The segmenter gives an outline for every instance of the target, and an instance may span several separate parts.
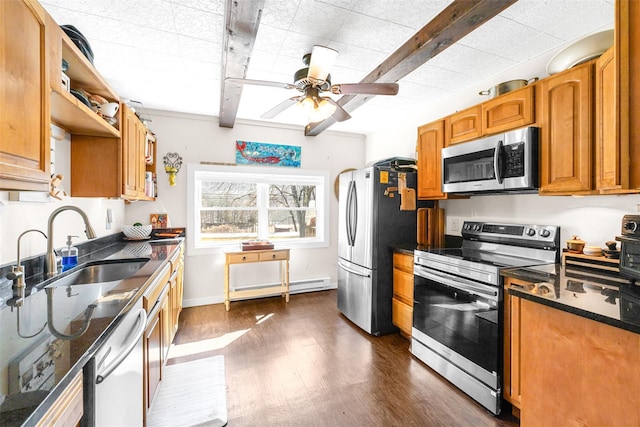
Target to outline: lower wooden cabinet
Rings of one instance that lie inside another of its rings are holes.
[[[512,413],[519,417],[521,402],[521,346],[520,337],[521,323],[520,312],[521,298],[513,297],[508,293],[508,288],[529,285],[530,283],[511,278],[505,278],[504,283],[504,297],[503,301],[504,313],[504,321],[503,348],[504,352],[503,356],[503,398],[512,405]]]
[[[413,316],[413,292],[414,288],[413,277],[413,255],[395,252],[393,255],[393,288],[392,311],[392,321],[394,325],[398,327],[404,336],[411,337],[412,322]]]
[[[161,295],[157,307],[148,315],[148,325],[144,335],[144,368],[143,372],[144,384],[144,395],[145,409],[144,413],[146,419],[146,412],[150,407],[156,394],[158,388],[162,377],[162,368],[165,361],[166,354],[163,343],[163,330],[162,326],[165,321],[168,301],[166,289]]]
[[[71,382],[41,419],[37,423],[37,427],[62,426],[78,426],[83,414],[83,375],[81,371]]]
[[[640,426],[640,412],[638,408],[638,397],[640,393],[640,366],[636,357],[640,352],[640,334],[634,333],[525,299],[521,300],[521,362],[523,369],[521,387],[522,391],[521,426]]]
[[[144,337],[144,385],[143,390],[145,406],[145,421],[147,412],[151,406],[158,389],[161,385],[170,347],[178,328],[178,320],[182,307],[183,285],[184,245],[181,245],[179,250],[175,253],[160,273],[154,284],[145,293],[143,297],[143,304],[148,313],[147,326]]]

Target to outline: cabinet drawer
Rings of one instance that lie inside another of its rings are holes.
[[[408,273],[404,271],[400,270],[394,268],[393,273],[393,288],[394,298],[398,298],[404,302],[412,306],[413,305],[414,287],[414,279],[413,274]]]
[[[413,266],[414,260],[413,256],[402,253],[397,253],[397,252],[393,254],[393,266],[398,269],[403,270],[409,273],[413,274]]]
[[[238,263],[251,262],[255,262],[259,261],[260,257],[260,254],[256,253],[248,252],[240,254],[232,254],[228,255],[229,263]]]
[[[263,252],[259,254],[260,256],[260,261],[277,260],[284,260],[288,258],[287,253],[288,252],[282,251],[269,251],[267,252]]]
[[[393,297],[392,302],[392,320],[393,324],[397,326],[406,336],[411,336],[412,323],[413,311],[412,307],[400,301]]]
[[[161,271],[158,277],[143,295],[143,306],[145,310],[149,313],[152,308],[155,304],[169,279],[171,274],[170,264],[166,264]]]

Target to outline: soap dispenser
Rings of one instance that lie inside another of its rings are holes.
[[[61,250],[62,260],[62,272],[66,271],[74,267],[78,264],[78,249],[72,246],[72,238],[77,236],[68,235],[66,243],[67,246]]]

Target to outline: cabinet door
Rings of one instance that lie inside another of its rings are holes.
[[[123,149],[122,163],[123,161],[123,183],[122,194],[126,197],[136,198],[138,195],[139,151],[138,143],[139,137],[138,120],[134,113],[124,104],[122,117],[123,121],[122,143]]]
[[[533,301],[521,299],[521,332],[522,368],[526,370],[522,383],[521,426],[639,426],[640,420],[637,398],[640,393],[640,369],[637,358],[640,347],[640,335]]]
[[[629,188],[636,189],[640,188],[640,168],[636,159],[640,158],[640,114],[640,79],[637,71],[640,67],[640,26],[636,24],[640,21],[640,2],[625,0],[616,1],[615,16],[615,59],[619,73],[616,77],[618,82],[617,86],[619,90],[619,116],[620,121],[619,134],[621,141],[628,145],[628,152],[621,155],[628,154],[628,158],[636,160],[629,164]]]
[[[506,289],[513,286],[525,286],[529,283],[511,278],[505,278],[504,287],[504,333],[503,337],[504,341],[503,352],[504,350],[503,379],[503,397],[516,408],[513,415],[518,415],[518,411],[521,406],[521,367],[520,332],[521,328],[520,313],[521,298],[512,297]]]
[[[483,135],[506,131],[532,124],[535,120],[534,109],[534,96],[535,86],[526,86],[526,87],[516,90],[487,101],[482,104],[482,133]]]
[[[419,199],[443,199],[447,197],[442,191],[442,176],[441,151],[445,144],[444,132],[445,120],[441,120],[421,126],[418,130],[418,145],[417,150],[418,162],[418,186],[417,190]]]
[[[481,136],[481,105],[477,105],[461,111],[460,111],[449,116],[445,119],[446,123],[446,146],[471,140]]]
[[[592,173],[593,145],[593,61],[589,63],[573,68],[540,81],[541,114],[540,179],[540,194],[571,193],[591,190],[593,186]]]
[[[162,336],[162,310],[156,310],[150,315],[149,324],[145,332],[144,347],[144,380],[145,384],[144,391],[145,408],[149,409],[160,383],[163,359]]]
[[[49,132],[50,116],[49,73],[46,40],[46,12],[35,0],[21,0],[19,1],[0,1],[0,188],[8,190],[30,190],[49,191],[50,171],[50,147]]]
[[[629,168],[630,164],[628,143],[628,139],[619,138],[618,129],[619,120],[618,116],[617,77],[613,46],[596,61],[595,69],[596,73],[595,81],[596,115],[596,134],[595,139],[596,153],[595,172],[596,186],[597,190],[612,191],[629,189]]]

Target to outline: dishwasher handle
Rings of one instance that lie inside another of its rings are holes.
[[[124,360],[134,349],[144,333],[146,327],[147,315],[145,309],[140,309],[138,315],[136,332],[132,332],[133,337],[131,339],[123,348],[121,352],[115,357],[113,361],[104,368],[96,377],[96,384],[102,383]]]

